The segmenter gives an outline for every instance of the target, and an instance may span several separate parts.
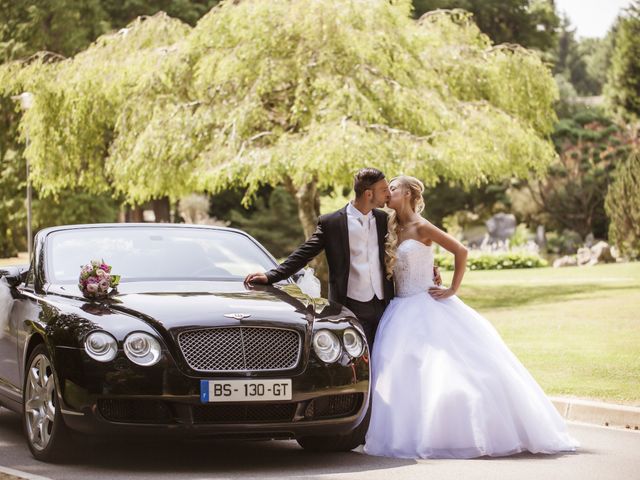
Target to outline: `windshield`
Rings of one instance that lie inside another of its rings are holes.
[[[268,270],[274,267],[272,259],[248,237],[238,232],[202,228],[158,227],[85,228],[65,230],[51,233],[47,239],[47,279],[53,283],[77,283],[81,267],[94,259],[101,260],[112,266],[112,274],[121,275],[121,281],[176,280],[242,280],[249,273]]]

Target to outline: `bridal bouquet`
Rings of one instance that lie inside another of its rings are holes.
[[[104,261],[93,260],[88,264],[83,266],[81,269],[78,286],[86,298],[95,299],[100,299],[104,298],[108,295],[111,288],[115,288],[119,284],[120,276],[111,274],[111,266],[107,265]]]

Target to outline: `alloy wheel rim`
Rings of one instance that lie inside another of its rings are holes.
[[[26,385],[25,400],[25,414],[27,431],[30,443],[36,450],[44,450],[50,442],[55,416],[55,382],[50,362],[44,354],[38,354],[30,364]]]

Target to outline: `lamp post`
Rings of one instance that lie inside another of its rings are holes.
[[[32,231],[32,191],[30,179],[30,167],[28,158],[25,156],[26,164],[26,172],[27,194],[26,200],[27,206],[27,216],[28,256],[31,260],[33,236]],[[22,109],[25,111],[29,110],[33,105],[34,97],[31,92],[23,92],[22,94],[12,97],[12,99],[19,101]],[[26,146],[29,147],[29,134],[28,129],[25,131],[26,137]]]

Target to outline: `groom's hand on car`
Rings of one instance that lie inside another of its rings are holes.
[[[258,272],[256,273],[252,273],[246,276],[244,280],[245,285],[258,284],[268,284],[268,279],[265,273]]]

